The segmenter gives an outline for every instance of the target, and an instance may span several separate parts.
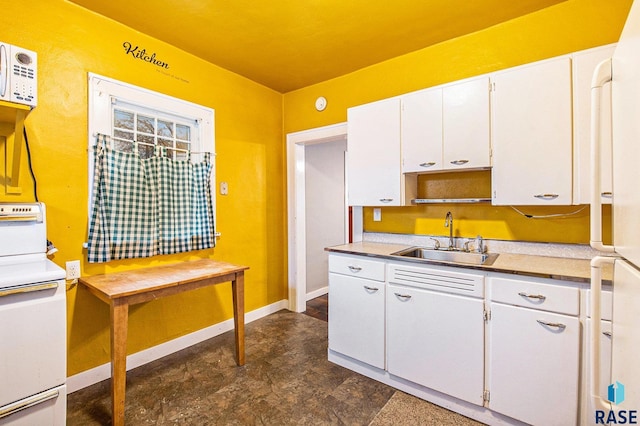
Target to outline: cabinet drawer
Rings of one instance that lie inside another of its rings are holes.
[[[373,260],[362,256],[349,256],[333,255],[333,254],[329,256],[329,272],[351,276],[355,276],[361,278],[381,281],[385,281],[385,262]]]
[[[549,283],[544,283],[527,280],[491,277],[489,280],[491,292],[491,300],[497,302],[554,312],[563,313],[570,315],[579,315],[579,289],[562,286]]]
[[[611,291],[602,291],[601,296],[601,319],[610,321],[612,320],[613,304],[613,296]],[[591,290],[585,290],[586,306],[586,313],[587,317],[591,318]]]

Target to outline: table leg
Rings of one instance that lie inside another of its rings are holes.
[[[118,299],[112,301],[110,313],[111,317],[111,349],[112,405],[112,426],[120,426],[124,425],[125,394],[126,384],[126,349],[128,318],[128,303]]]
[[[242,271],[236,274],[236,278],[232,282],[234,316],[235,346],[237,365],[241,366],[245,364],[244,329],[245,322],[244,319],[244,272]]]

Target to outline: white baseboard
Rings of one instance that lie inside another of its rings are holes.
[[[308,301],[317,297],[323,296],[329,292],[329,289],[327,285],[326,287],[324,287],[306,294],[306,301]]]
[[[127,370],[130,370],[216,336],[234,329],[233,318],[210,326],[161,344],[127,356]],[[67,378],[67,392],[71,393],[94,384],[111,377],[111,364],[107,363],[74,375]],[[245,313],[245,324],[246,324],[281,310],[288,308],[288,300],[282,300],[270,305]]]

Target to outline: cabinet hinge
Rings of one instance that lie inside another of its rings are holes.
[[[489,321],[491,318],[491,311],[485,310],[483,312],[483,318],[485,322]]]
[[[484,390],[483,395],[483,401],[488,402],[490,401],[490,391],[488,390]]]

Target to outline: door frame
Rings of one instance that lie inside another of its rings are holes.
[[[287,150],[287,202],[288,224],[288,294],[289,310],[296,312],[302,312],[306,310],[306,232],[305,155],[305,146],[331,142],[345,141],[347,137],[347,122],[331,125],[287,134],[286,140]],[[349,219],[346,195],[346,172],[345,175],[345,243],[348,243],[349,228]]]

